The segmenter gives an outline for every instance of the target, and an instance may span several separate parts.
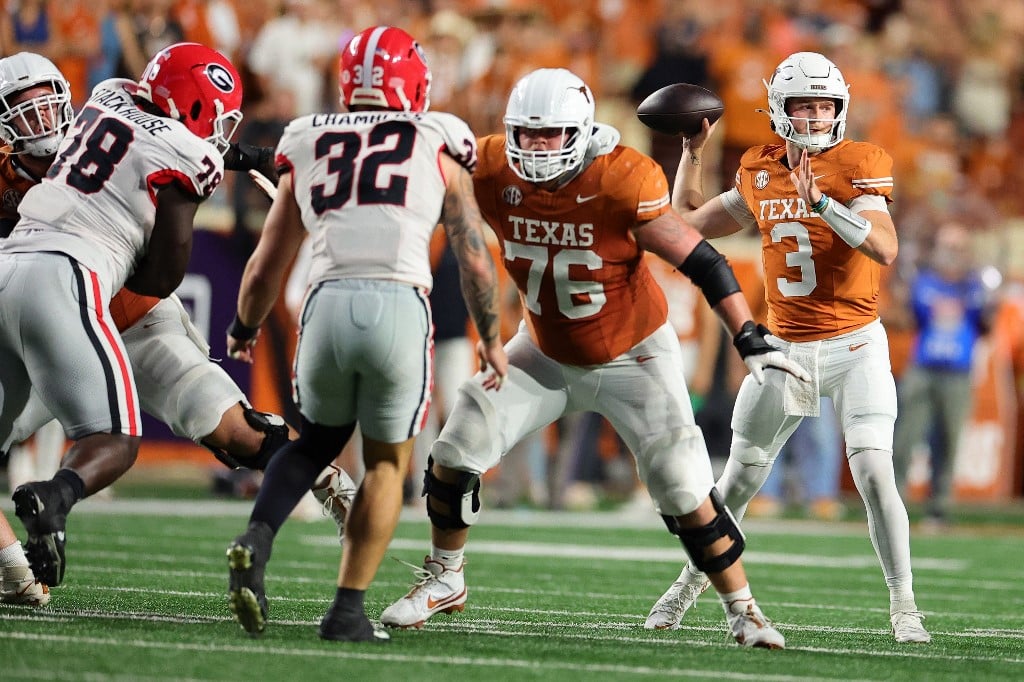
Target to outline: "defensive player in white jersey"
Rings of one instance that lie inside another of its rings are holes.
[[[740,557],[744,547],[743,536],[715,491],[710,459],[687,394],[678,339],[667,318],[667,301],[645,263],[644,252],[650,251],[672,264],[695,283],[733,336],[736,348],[759,382],[771,367],[806,378],[805,373],[770,346],[753,323],[748,305],[726,260],[671,208],[666,176],[651,158],[618,143],[618,131],[594,121],[595,103],[591,90],[579,77],[564,69],[541,69],[525,75],[511,91],[505,116],[506,133],[482,138],[474,185],[479,207],[501,243],[505,266],[518,288],[526,319],[508,345],[510,375],[500,393],[489,392],[482,373],[462,385],[454,409],[432,449],[424,484],[433,542],[415,587],[381,614],[384,625],[417,628],[436,613],[462,611],[467,595],[463,555],[471,525],[478,519],[480,480],[520,439],[566,414],[590,410],[606,416],[635,456],[639,475],[670,532],[678,536],[688,555],[712,574],[732,636],[741,645],[776,649],[784,647],[784,638],[764,616],[753,598]]]
[[[108,486],[130,468],[137,454],[141,433],[138,394],[122,340],[112,322],[108,302],[123,285],[141,294],[167,298],[182,280],[190,254],[196,207],[213,193],[223,177],[223,153],[241,117],[242,84],[231,62],[221,54],[196,43],[172,44],[154,57],[138,82],[116,79],[99,84],[62,141],[46,178],[26,193],[19,207],[20,221],[0,247],[0,382],[4,397],[0,413],[0,442],[6,442],[33,389],[74,443],[53,480],[23,484],[14,491],[15,510],[28,532],[27,551],[37,578],[58,585],[63,577],[66,516],[76,502]]]
[[[231,608],[242,627],[253,635],[263,631],[267,616],[264,574],[275,534],[318,472],[338,454],[359,423],[366,473],[348,516],[335,600],[320,623],[319,636],[328,640],[385,642],[389,635],[366,616],[363,599],[393,534],[402,504],[402,490],[415,438],[426,419],[432,384],[432,322],[428,296],[432,283],[429,259],[429,237],[441,222],[459,262],[463,294],[481,339],[478,348],[481,364],[490,368],[486,390],[497,391],[508,369],[499,331],[497,276],[472,190],[471,173],[476,163],[476,140],[465,123],[451,114],[427,111],[431,75],[419,44],[402,29],[376,25],[357,34],[342,51],[339,74],[343,113],[308,115],[290,122],[278,144],[277,161],[281,178],[259,242],[244,271],[236,319],[229,330],[228,349],[238,358],[250,361],[258,330],[279,294],[286,271],[308,232],[313,245],[309,287],[300,317],[300,335],[294,362],[294,399],[301,415],[300,436],[271,459],[246,530],[228,548]]]
[[[174,433],[208,447],[225,466],[263,469],[270,456],[295,432],[277,415],[255,411],[233,379],[209,355],[209,347],[176,296],[162,298],[143,296],[123,288],[109,302],[110,317],[121,335],[136,381],[141,409],[168,425]],[[31,52],[0,59],[0,138],[11,150],[0,156],[0,194],[5,198],[0,213],[0,232],[5,238],[16,224],[21,197],[46,176],[56,151],[74,117],[70,103],[70,84],[50,61]],[[31,435],[50,422],[58,427],[56,461],[46,476],[56,470],[65,445],[63,430],[48,410],[34,390],[0,452],[7,451]],[[355,488],[347,473],[333,465],[313,490],[314,496],[328,507],[340,531]],[[259,169],[273,176],[273,149],[233,143],[224,156],[226,170]],[[26,600],[34,588],[27,587],[16,595]],[[0,555],[5,546],[0,538]]]
[[[830,397],[840,417],[851,474],[866,507],[870,537],[881,564],[889,594],[891,628],[897,643],[929,643],[913,590],[908,516],[895,482],[892,453],[896,400],[886,334],[878,316],[880,266],[891,264],[899,251],[896,229],[887,207],[893,190],[892,159],[874,144],[843,139],[850,100],[849,88],[837,66],[821,54],[800,51],[782,61],[766,85],[772,130],[783,139],[780,144],[753,147],[743,155],[733,188],[704,202],[699,166],[710,126],[684,145],[672,201],[707,238],[753,229],[761,234],[769,328],[790,359],[804,367],[813,379],[800,385],[776,374],[762,385],[745,378],[738,394],[732,418],[733,437],[728,461],[717,486],[739,518],[767,478],[777,454],[805,416],[816,416],[821,395]],[[708,583],[706,575],[689,565],[651,609],[645,627],[674,629]]]

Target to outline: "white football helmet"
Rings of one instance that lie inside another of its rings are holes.
[[[798,52],[787,57],[776,69],[770,81],[763,81],[768,91],[769,114],[774,132],[783,138],[812,153],[823,151],[838,144],[844,137],[849,100],[849,88],[837,66],[821,54],[812,52]],[[796,133],[791,119],[786,113],[786,100],[795,97],[817,97],[830,98],[836,100],[836,115],[830,132],[818,134]]]
[[[55,154],[74,117],[69,83],[58,69],[49,59],[34,53],[23,52],[0,59],[0,140],[11,148],[11,153],[42,157],[47,157]],[[36,87],[48,87],[52,92],[14,103],[20,93]]]
[[[537,69],[521,79],[512,90],[504,119],[506,131],[506,154],[510,167],[522,179],[532,182],[545,182],[575,171],[582,166],[594,128],[595,102],[591,90],[580,78],[567,69]],[[561,149],[546,151],[528,151],[519,146],[518,133],[519,128],[539,129],[548,128],[562,129],[569,134]]]

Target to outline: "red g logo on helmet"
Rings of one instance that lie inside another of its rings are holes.
[[[226,57],[215,50],[197,43],[178,43],[165,48],[149,62],[139,82],[136,94],[149,101],[171,118],[181,121],[189,131],[215,145],[222,153],[227,149],[230,139],[242,118],[240,110],[242,99],[241,79],[236,69]]]
[[[365,30],[354,37],[342,51],[339,62],[339,82],[342,104],[350,109],[356,106],[368,106],[403,111],[421,112],[428,110],[431,76],[422,47],[407,33],[397,27],[377,26]]]

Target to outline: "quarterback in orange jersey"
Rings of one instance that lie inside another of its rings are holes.
[[[618,143],[618,131],[594,121],[595,102],[588,86],[565,69],[540,69],[525,76],[512,90],[504,119],[507,133],[481,139],[474,183],[478,205],[501,243],[505,267],[517,286],[526,316],[517,334],[507,343],[510,372],[500,391],[488,390],[483,372],[463,384],[451,415],[432,449],[424,486],[432,529],[432,547],[413,589],[382,612],[381,622],[392,627],[419,627],[436,612],[462,611],[467,593],[462,562],[470,525],[478,520],[480,478],[525,436],[569,413],[591,411],[606,416],[635,456],[638,472],[671,533],[678,536],[691,559],[706,570],[720,593],[731,634],[740,645],[783,649],[784,638],[763,615],[752,596],[740,558],[744,538],[714,488],[710,460],[688,398],[677,335],[667,320],[667,301],[644,261],[645,250],[658,255],[693,280],[734,337],[736,346],[758,383],[771,374],[807,375],[766,342],[751,319],[749,308],[725,259],[671,209],[666,175],[651,158]]]
[[[762,384],[745,378],[737,397],[732,420],[733,436],[729,460],[716,486],[739,518],[768,476],[775,457],[804,417],[817,415],[820,395],[831,397],[842,425],[852,476],[866,506],[870,533],[890,594],[890,623],[896,642],[929,643],[913,593],[907,512],[895,484],[892,451],[896,398],[886,335],[878,316],[880,266],[892,264],[898,250],[895,226],[887,208],[893,186],[889,155],[873,144],[843,139],[849,104],[848,87],[836,65],[818,53],[800,52],[783,60],[766,86],[772,127],[784,144],[753,147],[743,155],[734,188],[704,202],[700,174],[702,150],[713,125],[684,143],[673,202],[705,237],[724,236],[744,229],[757,230],[761,237],[769,327],[780,349],[812,375],[811,383],[797,383],[780,374],[768,375]],[[650,612],[647,628],[673,628],[709,583],[698,567],[687,566]]]

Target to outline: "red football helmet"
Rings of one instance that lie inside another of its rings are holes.
[[[161,50],[148,64],[138,84],[136,94],[154,105],[169,116],[182,122],[192,133],[212,143],[223,153],[227,150],[229,141],[242,118],[240,110],[243,94],[240,75],[227,57],[215,50],[197,43],[178,43]]]
[[[341,103],[350,109],[358,104],[403,111],[422,112],[428,109],[431,74],[422,49],[418,42],[402,29],[388,26],[376,26],[365,30],[354,37],[341,52],[339,67],[339,84],[341,92]]]

